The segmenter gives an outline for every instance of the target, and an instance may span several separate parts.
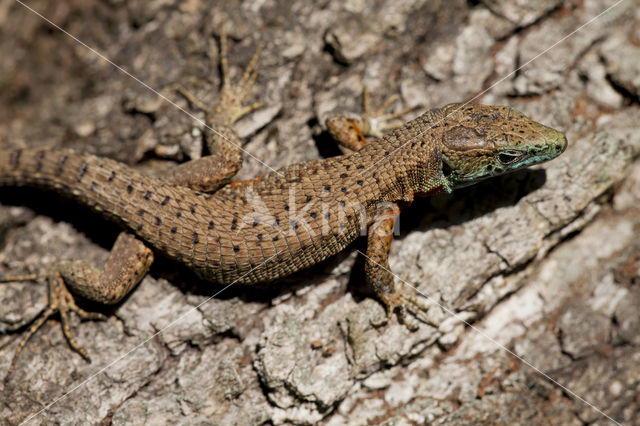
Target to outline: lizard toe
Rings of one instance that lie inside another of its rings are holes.
[[[91,361],[85,349],[78,344],[72,334],[69,318],[69,313],[74,312],[83,320],[106,320],[106,316],[97,312],[88,312],[81,308],[76,304],[72,294],[68,290],[63,278],[55,267],[48,275],[48,305],[39,315],[35,317],[25,334],[20,341],[15,352],[5,378],[5,382],[9,380],[10,376],[15,369],[16,364],[20,354],[32,336],[44,325],[46,321],[57,313],[60,318],[63,333],[70,347],[83,357],[86,361]]]
[[[421,322],[437,328],[439,324],[439,320],[433,311],[437,308],[437,304],[400,289],[396,287],[392,293],[380,295],[380,298],[387,310],[388,315],[387,319],[394,311],[398,318],[399,322],[406,326],[411,331],[415,331],[419,328],[419,324],[413,319],[415,318]]]

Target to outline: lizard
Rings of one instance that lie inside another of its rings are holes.
[[[83,319],[106,319],[102,313],[85,311],[75,303],[74,295],[103,304],[115,304],[131,291],[150,269],[156,251],[186,265],[207,281],[223,285],[271,282],[317,263],[341,251],[361,235],[367,238],[365,277],[390,318],[394,312],[410,329],[416,327],[407,314],[433,325],[427,313],[429,305],[395,283],[387,261],[400,206],[409,205],[415,196],[445,192],[558,157],[568,146],[564,133],[536,122],[511,107],[474,104],[452,104],[428,111],[407,123],[388,125],[367,112],[368,97],[365,91],[365,113],[360,118],[336,116],[326,120],[328,131],[350,151],[343,155],[294,164],[252,179],[230,182],[242,165],[241,143],[233,123],[261,105],[242,103],[256,79],[255,68],[260,48],[251,60],[238,84],[230,84],[225,33],[220,31],[221,90],[215,106],[204,105],[188,91],[180,91],[190,104],[204,111],[209,130],[204,136],[210,154],[177,166],[169,177],[153,178],[114,160],[64,149],[32,148],[0,148],[0,186],[37,186],[70,196],[120,224],[125,230],[118,236],[102,270],[81,259],[59,261],[47,273],[49,304],[30,326],[17,346],[7,377],[14,369],[18,356],[32,335],[54,314],[59,314],[64,335],[72,349],[89,361],[88,353],[76,343],[69,326],[69,312],[74,312]],[[0,277],[0,281],[35,280],[37,275]]]

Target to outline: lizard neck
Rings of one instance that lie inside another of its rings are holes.
[[[379,196],[389,201],[412,201],[415,194],[429,194],[451,191],[448,181],[443,171],[443,162],[439,137],[440,133],[437,127],[430,128],[425,121],[416,119],[408,124],[415,124],[391,133],[383,138],[374,140],[356,154],[369,159],[369,168],[368,173],[371,180],[375,181],[375,175],[384,176],[385,185],[381,189]]]

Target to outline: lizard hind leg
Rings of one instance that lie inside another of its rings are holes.
[[[256,67],[263,45],[259,46],[246,67],[242,77],[236,85],[231,82],[227,56],[227,38],[223,22],[220,26],[220,68],[222,84],[218,98],[213,106],[207,106],[194,95],[185,89],[178,89],[191,105],[205,112],[206,119],[205,144],[210,155],[193,159],[176,167],[173,171],[172,181],[180,185],[204,192],[212,192],[229,182],[242,166],[242,155],[243,151],[241,141],[233,126],[236,121],[262,106],[259,102],[245,105],[243,101],[253,86],[257,77]]]
[[[69,292],[65,285],[61,275],[54,268],[49,274],[47,278],[48,284],[48,306],[34,319],[26,332],[18,344],[4,381],[8,380],[15,367],[20,354],[30,339],[45,323],[49,318],[58,313],[61,320],[63,332],[70,346],[84,358],[90,360],[88,355],[85,350],[78,345],[70,331],[69,320],[69,312],[74,311],[82,320],[104,320],[107,318],[101,313],[88,312],[77,306],[72,296]],[[0,282],[34,281],[39,279],[38,275],[33,274],[28,275],[6,276],[1,278]]]
[[[130,234],[123,232],[118,237],[105,264],[104,269],[100,270],[88,262],[80,260],[64,260],[55,264],[47,275],[48,289],[48,305],[35,319],[19,343],[7,373],[6,380],[13,371],[19,356],[29,340],[48,319],[57,313],[60,318],[63,333],[70,347],[90,362],[88,354],[76,341],[72,334],[69,319],[70,312],[74,312],[83,320],[106,320],[103,314],[95,312],[88,312],[79,307],[74,300],[74,295],[80,295],[89,300],[105,304],[115,303],[127,294],[147,272],[153,260],[153,254],[145,245]],[[3,277],[2,281],[21,281],[37,278],[34,274],[25,276]]]
[[[232,83],[228,63],[227,37],[224,22],[220,22],[219,39],[220,46],[219,63],[221,79],[221,85],[220,92],[216,101],[213,105],[207,105],[199,100],[194,94],[183,88],[179,88],[178,92],[193,106],[205,112],[207,124],[221,124],[227,126],[231,126],[239,119],[262,106],[259,102],[246,105],[242,103],[254,84],[258,74],[256,67],[264,45],[260,44],[246,67],[242,76],[238,83]]]
[[[52,271],[47,279],[48,283],[49,300],[48,305],[33,321],[19,343],[13,357],[5,379],[8,379],[13,371],[20,354],[30,339],[49,318],[58,313],[61,321],[63,333],[70,347],[78,353],[85,359],[90,361],[90,358],[85,350],[77,344],[71,332],[69,321],[69,312],[73,311],[83,320],[107,320],[103,314],[95,312],[88,312],[77,306],[72,296],[66,287],[60,274]]]
[[[232,84],[228,64],[227,34],[225,29],[224,20],[220,24],[220,64],[222,84],[220,94],[217,102],[208,112],[212,119],[226,116],[229,125],[234,123],[239,119],[262,106],[259,102],[244,106],[243,101],[254,84],[258,74],[256,68],[257,63],[264,47],[263,43],[259,45],[254,54],[245,68],[243,75],[237,84]]]

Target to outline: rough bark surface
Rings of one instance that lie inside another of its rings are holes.
[[[274,168],[331,154],[337,151],[320,125],[328,114],[359,109],[364,84],[378,102],[398,92],[404,105],[436,106],[465,100],[514,106],[538,121],[566,132],[570,147],[560,158],[540,168],[496,179],[444,196],[419,200],[403,212],[390,261],[393,270],[448,309],[438,330],[425,325],[413,333],[394,321],[378,329],[370,324],[384,315],[382,307],[362,290],[362,266],[355,248],[283,283],[283,289],[232,288],[209,300],[216,291],[161,258],[133,294],[110,311],[108,322],[74,322],[77,340],[93,356],[91,365],[70,350],[57,323],[49,322],[30,340],[9,383],[0,383],[0,419],[5,423],[138,424],[144,423],[263,424],[420,424],[424,423],[577,424],[638,423],[640,408],[640,166],[640,6],[639,0],[449,1],[418,0],[326,1],[82,1],[50,2],[37,0],[27,4],[198,118],[176,90],[185,86],[205,102],[215,99],[219,83],[215,37],[221,15],[230,37],[231,70],[238,75],[259,43],[264,43],[256,86],[250,97],[266,106],[239,123],[248,151]],[[196,121],[16,2],[1,0],[0,7],[0,141],[3,145],[69,147],[114,158],[160,176],[176,161],[199,156],[202,128]],[[118,229],[79,206],[33,190],[2,189],[0,199],[0,273],[42,271],[57,260],[74,257],[103,263]],[[46,288],[41,284],[0,285],[0,371],[6,371],[23,327],[46,305]],[[268,170],[248,157],[238,178],[252,177]]]

